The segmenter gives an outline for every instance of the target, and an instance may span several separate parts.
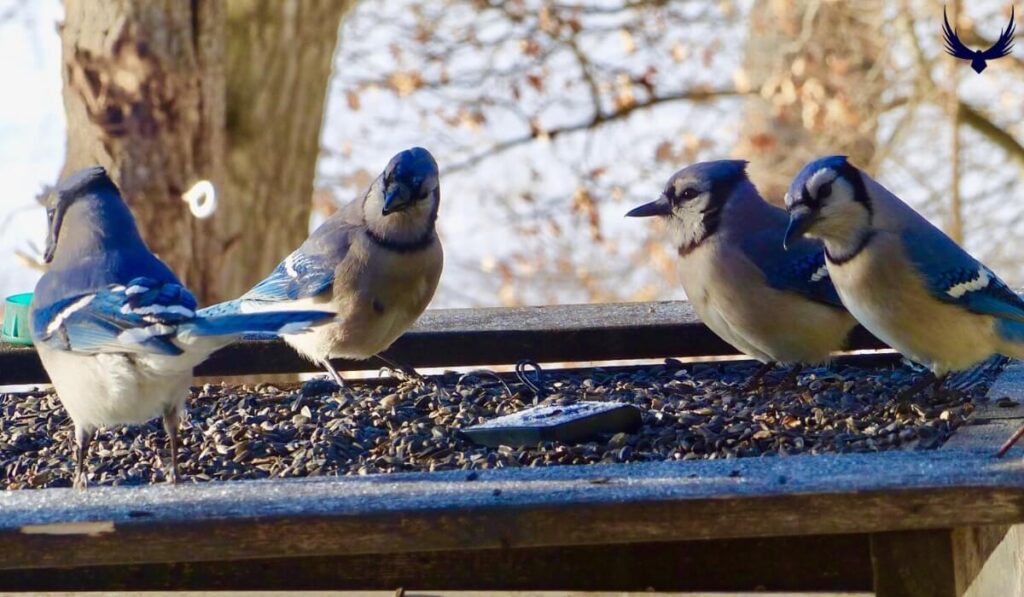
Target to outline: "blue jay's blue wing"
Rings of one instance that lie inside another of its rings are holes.
[[[767,283],[773,288],[796,293],[814,301],[842,308],[842,302],[830,279],[825,261],[824,250],[820,242],[812,239],[801,239],[795,243],[790,243],[788,251],[782,248],[783,235],[779,229],[767,228],[762,232],[746,237],[743,241],[743,250],[746,255],[764,273]]]
[[[279,301],[294,300],[318,295],[333,285],[337,262],[328,255],[306,254],[301,247],[291,254],[274,269],[272,273],[241,297],[242,300]]]
[[[286,301],[317,296],[333,287],[336,267],[343,261],[350,247],[353,233],[360,228],[345,219],[346,214],[339,212],[313,232],[309,238],[297,250],[292,253],[266,278],[244,295],[238,300]]]
[[[36,308],[32,318],[34,338],[59,349],[92,354],[108,352],[117,353],[143,353],[173,355],[181,354],[182,350],[172,342],[179,324],[194,319],[196,304],[194,297],[183,287],[174,283],[161,283],[151,278],[139,277],[132,280],[126,285],[111,285],[95,293],[79,295],[58,301],[50,305]]]
[[[935,298],[944,302],[957,305],[971,312],[1017,321],[1024,322],[1024,301],[988,268],[973,258],[947,236],[931,226],[908,227],[902,234],[903,245],[910,262],[921,276],[928,290]]]

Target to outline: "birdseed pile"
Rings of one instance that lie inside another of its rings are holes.
[[[665,365],[626,368],[544,372],[542,382],[546,397],[537,400],[525,384],[481,374],[434,376],[425,384],[384,379],[352,384],[342,390],[324,380],[279,386],[264,384],[254,386],[208,385],[193,388],[182,430],[180,459],[183,482],[281,477],[623,462],[771,456],[791,454],[937,448],[952,434],[984,396],[1000,365],[992,365],[973,372],[968,389],[931,400],[923,396],[902,404],[891,398],[918,379],[920,374],[902,366],[868,367],[841,364],[804,370],[795,389],[775,389],[785,372],[770,373],[766,390],[746,390],[746,381],[755,368],[747,363],[682,365],[669,359]],[[0,487],[11,489],[71,486],[73,427],[52,391],[0,395]],[[636,405],[643,411],[643,426],[634,433],[605,434],[587,442],[570,445],[553,442],[526,448],[476,446],[460,435],[460,429],[540,403],[567,404],[580,399],[620,401]],[[91,447],[88,469],[91,485],[141,484],[164,481],[165,436],[156,420],[142,427],[101,429]]]

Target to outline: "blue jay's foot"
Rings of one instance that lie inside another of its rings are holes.
[[[77,426],[75,427],[76,449],[76,461],[73,482],[73,488],[80,490],[85,490],[88,485],[86,470],[88,451],[95,432],[94,430],[86,430]]]
[[[414,381],[421,384],[427,383],[427,378],[419,373],[412,367],[384,356],[377,353],[376,358],[384,362],[386,370],[393,376],[403,381]]]
[[[764,377],[775,367],[776,363],[772,361],[769,361],[761,365],[750,378],[743,388],[743,390],[747,392],[759,390],[764,388],[765,382]]]
[[[169,455],[170,457],[169,468],[166,475],[167,479],[170,484],[177,484],[179,479],[178,470],[178,436],[179,416],[177,407],[171,407],[164,412],[163,417],[163,423],[166,434],[167,432]]]
[[[929,371],[907,389],[901,392],[897,396],[897,401],[903,403],[908,402],[926,389],[931,387],[932,391],[930,397],[933,400],[943,395],[943,391],[942,387],[948,375],[936,376],[933,371]]]

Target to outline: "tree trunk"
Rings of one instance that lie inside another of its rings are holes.
[[[816,157],[832,154],[847,154],[855,164],[870,169],[874,166],[878,105],[885,83],[881,62],[884,49],[879,34],[883,9],[879,0],[849,3],[814,0],[772,0],[754,3],[751,12],[749,35],[745,59],[745,72],[753,89],[761,91],[747,102],[741,134],[736,153],[750,160],[749,172],[765,198],[780,204],[790,181],[804,164]]]
[[[64,174],[95,163],[108,168],[135,214],[144,239],[205,304],[235,297],[267,273],[306,236],[323,111],[338,27],[351,2],[250,0],[207,1],[157,0],[65,0],[66,19],[62,29],[64,94],[68,131],[68,146]],[[192,217],[180,195],[200,179],[210,180],[218,190],[219,210],[207,221]]]

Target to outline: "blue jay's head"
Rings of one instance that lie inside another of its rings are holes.
[[[48,233],[44,257],[44,262],[49,263],[53,260],[69,209],[81,200],[94,199],[121,202],[119,191],[108,175],[105,169],[99,166],[93,166],[75,172],[60,182],[56,188],[44,201],[48,220]]]
[[[439,174],[437,164],[430,152],[419,146],[400,152],[390,160],[382,175],[382,190],[384,194],[382,212],[384,216],[405,210],[432,197],[439,188]]]
[[[669,226],[680,251],[688,251],[699,244],[717,229],[722,209],[737,188],[743,183],[748,182],[745,170],[747,162],[742,160],[721,160],[693,164],[675,173],[669,180],[664,190],[657,200],[637,207],[627,213],[626,217],[644,217],[659,216],[669,220]]]
[[[791,218],[785,238],[786,244],[804,235],[829,240],[845,240],[862,234],[863,230],[870,226],[872,209],[862,173],[843,156],[828,156],[810,162],[800,172],[793,181],[785,197],[786,206]]]

